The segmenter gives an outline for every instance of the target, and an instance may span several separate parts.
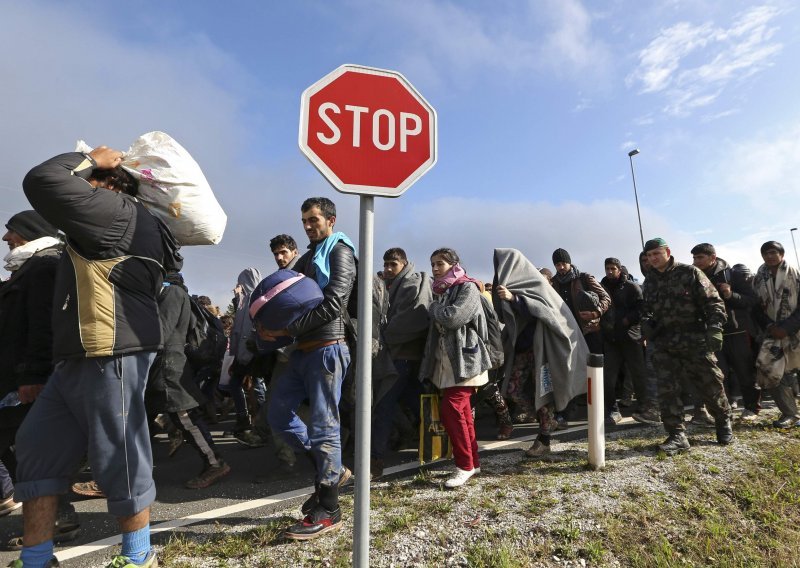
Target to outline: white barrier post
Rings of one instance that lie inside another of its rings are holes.
[[[587,372],[588,376],[587,395],[589,463],[594,470],[599,470],[605,468],[605,419],[604,396],[603,355],[595,354],[590,354],[588,359]]]

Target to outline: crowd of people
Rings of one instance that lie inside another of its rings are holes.
[[[271,327],[256,315],[284,286],[267,287],[258,269],[245,267],[237,278],[231,313],[221,314],[206,296],[191,296],[181,274],[183,259],[171,231],[136,199],[137,182],[121,167],[122,153],[104,146],[87,153],[63,153],[30,170],[22,185],[33,210],[19,212],[6,222],[8,280],[0,284],[0,491],[0,516],[23,506],[24,533],[7,544],[22,551],[11,567],[58,566],[52,547],[76,537],[79,525],[67,491],[105,497],[122,533],[122,549],[109,566],[133,568],[158,566],[150,544],[149,509],[155,498],[151,437],[160,429],[168,431],[170,455],[188,443],[204,463],[201,472],[186,481],[186,488],[200,490],[222,480],[231,471],[208,430],[229,399],[236,417],[231,434],[246,447],[269,446],[288,471],[304,456],[315,470],[315,492],[301,507],[303,518],[285,530],[286,539],[310,540],[342,526],[339,490],[353,474],[342,462],[343,447],[352,439],[357,260],[352,240],[335,229],[336,207],[328,198],[309,198],[301,204],[302,227],[310,244],[304,254],[290,235],[276,235],[269,244],[277,269],[315,282],[321,298],[284,325]],[[553,433],[578,416],[586,388],[586,364],[589,354],[604,355],[606,426],[612,428],[622,420],[621,407],[634,406],[632,416],[637,422],[663,425],[668,437],[658,448],[668,455],[689,450],[683,409],[693,405],[692,421],[714,427],[719,445],[733,442],[733,410],[741,403],[740,420],[757,420],[763,396],[771,396],[781,413],[775,428],[800,427],[796,396],[800,351],[800,272],[785,262],[783,245],[771,240],[760,247],[764,262],[753,275],[744,265],[726,263],[708,242],[693,247],[691,266],[676,261],[665,239],[649,239],[640,255],[641,287],[616,257],[605,258],[602,279],[579,270],[563,247],[552,252],[553,271],[537,267],[517,249],[494,250],[492,283],[469,277],[453,247],[435,249],[429,257],[430,273],[418,269],[401,247],[390,247],[373,282],[373,322],[372,341],[373,412],[370,473],[381,478],[392,437],[403,424],[419,424],[419,394],[439,393],[441,419],[452,445],[455,470],[443,485],[455,490],[481,471],[474,421],[476,404],[485,400],[497,416],[497,439],[509,439],[516,424],[538,422],[538,435],[524,455],[538,460],[550,453]],[[75,476],[88,462],[94,481],[72,485]]]

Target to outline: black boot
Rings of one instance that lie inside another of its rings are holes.
[[[236,423],[232,433],[235,435],[244,432],[251,429],[251,425],[250,416],[247,414],[243,415],[237,415]]]
[[[284,534],[287,539],[296,540],[310,540],[328,532],[339,529],[342,525],[341,512],[338,502],[338,485],[320,485],[317,492],[319,496],[318,503],[306,516],[303,520],[287,529]]]
[[[724,421],[716,423],[716,436],[717,440],[720,445],[727,445],[732,442],[734,437],[732,429],[731,420],[727,417]]]
[[[681,452],[685,452],[690,449],[690,445],[684,432],[671,433],[666,441],[658,446],[659,450],[663,451],[670,456]]]
[[[509,438],[513,430],[513,423],[510,414],[509,408],[505,400],[499,391],[495,390],[490,399],[489,399],[494,409],[496,415],[498,430],[496,438],[499,440],[505,440]]]

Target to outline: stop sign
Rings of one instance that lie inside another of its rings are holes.
[[[409,82],[398,72],[344,64],[309,87],[302,95],[299,140],[300,149],[337,190],[347,193],[398,197],[435,164],[437,151],[436,134],[437,120],[435,110]]]

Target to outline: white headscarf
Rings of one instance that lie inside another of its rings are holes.
[[[16,271],[34,254],[39,251],[60,244],[60,240],[53,237],[48,236],[30,241],[13,249],[4,257],[5,265],[5,269],[10,272]]]

